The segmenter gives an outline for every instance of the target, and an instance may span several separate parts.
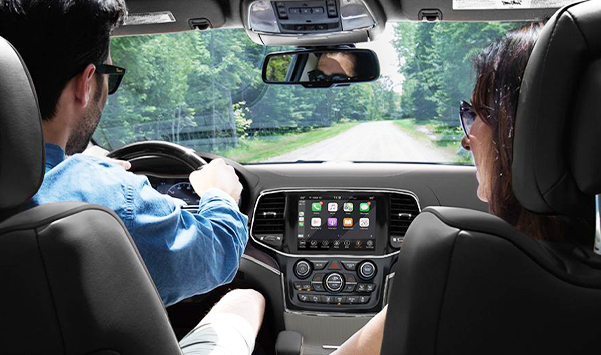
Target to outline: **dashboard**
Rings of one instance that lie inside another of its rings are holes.
[[[187,177],[162,177],[150,175],[147,175],[151,186],[159,192],[184,201],[189,209],[198,208],[200,201],[200,197],[193,189]]]
[[[262,293],[268,302],[264,321],[276,330],[295,330],[303,335],[307,351],[316,354],[327,354],[365,324],[388,303],[390,290],[394,280],[394,267],[402,247],[404,234],[421,210],[429,206],[454,206],[486,211],[488,206],[478,200],[475,193],[477,186],[474,167],[428,164],[360,163],[316,163],[243,165],[224,159],[234,167],[244,187],[240,205],[241,211],[249,217],[250,238],[234,283],[241,287],[251,287]],[[160,192],[186,201],[190,208],[197,208],[199,199],[188,184],[187,174],[162,173],[146,173],[153,187]],[[208,160],[213,157],[202,155]]]
[[[258,197],[253,213],[251,228],[251,238],[258,245],[275,253],[278,265],[285,270],[282,276],[285,310],[301,312],[323,312],[346,313],[378,312],[383,306],[391,270],[402,244],[405,232],[420,211],[418,198],[412,192],[403,190],[362,188],[358,189],[276,189],[264,192]]]

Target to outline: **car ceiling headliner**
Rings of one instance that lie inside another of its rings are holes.
[[[190,30],[189,19],[206,18],[210,23],[212,28],[244,28],[242,15],[243,2],[248,0],[126,0],[127,5],[130,13],[141,13],[165,11],[169,11],[175,16],[176,22],[163,24],[123,26],[114,31],[113,36],[174,32]],[[481,10],[465,10],[461,11],[453,10],[453,0],[363,0],[371,7],[378,7],[384,15],[386,22],[399,21],[418,21],[418,13],[424,9],[437,9],[441,11],[443,21],[514,21],[537,20],[549,18],[558,8],[544,9]],[[384,23],[377,24],[383,27]]]

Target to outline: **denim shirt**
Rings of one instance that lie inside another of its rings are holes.
[[[46,173],[41,187],[32,200],[33,206],[55,202],[80,201],[104,206],[114,211],[123,221],[134,241],[157,287],[165,305],[170,305],[196,294],[205,293],[232,280],[237,270],[248,239],[247,217],[240,212],[234,200],[223,191],[213,188],[207,190],[202,196],[198,213],[194,213],[184,210],[169,196],[158,193],[150,184],[146,177],[128,172],[122,167],[102,159],[80,154],[76,154],[65,159],[65,153],[58,145],[46,143]]]

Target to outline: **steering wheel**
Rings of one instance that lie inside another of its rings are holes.
[[[150,157],[162,157],[175,160],[187,166],[193,171],[198,170],[208,163],[205,160],[196,154],[193,150],[174,143],[159,141],[141,141],[124,146],[111,152],[107,156],[111,158],[130,161],[133,165],[135,161]]]

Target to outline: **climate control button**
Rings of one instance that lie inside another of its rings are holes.
[[[327,290],[334,293],[339,292],[343,289],[344,285],[344,280],[341,274],[337,273],[330,273],[325,279],[324,283]]]
[[[322,270],[327,266],[328,262],[329,261],[321,261],[323,260],[317,261],[316,260],[312,261],[315,270]]]
[[[301,279],[308,277],[311,272],[311,266],[307,261],[303,260],[297,262],[294,268],[294,271],[297,277]]]
[[[359,267],[359,276],[364,280],[368,280],[372,279],[375,275],[376,273],[376,269],[375,265],[371,262],[367,261],[362,263]]]

